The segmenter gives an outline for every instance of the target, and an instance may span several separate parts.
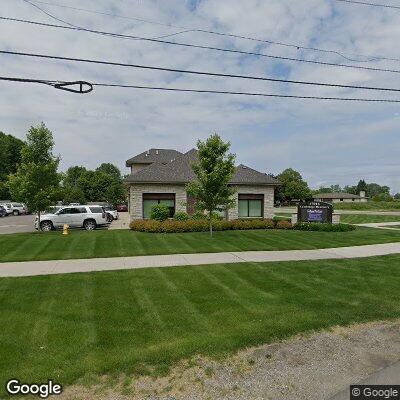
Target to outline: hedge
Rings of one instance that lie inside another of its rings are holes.
[[[156,233],[188,232],[203,232],[209,230],[209,224],[208,220],[202,219],[197,220],[189,220],[185,221],[173,220],[169,220],[161,222],[154,220],[135,220],[130,223],[130,229],[136,231]],[[274,221],[270,219],[265,219],[243,220],[236,220],[228,221],[224,220],[220,221],[215,220],[212,224],[214,231],[235,230],[258,229],[273,229],[276,227]]]
[[[356,228],[355,226],[348,224],[344,224],[314,223],[298,223],[293,226],[293,230],[312,231],[337,232],[346,232],[355,230]]]
[[[355,230],[354,226],[346,224],[329,224],[307,223],[300,223],[293,225],[288,221],[283,220],[279,221],[275,221],[271,219],[252,219],[250,220],[239,219],[228,221],[224,220],[220,221],[213,221],[213,231],[238,230],[265,229],[305,230],[303,231],[345,232]],[[162,222],[155,220],[135,220],[130,223],[130,229],[136,231],[154,233],[169,233],[192,232],[204,232],[209,230],[209,224],[207,220],[167,220]]]

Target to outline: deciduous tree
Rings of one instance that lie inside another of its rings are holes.
[[[212,213],[217,210],[222,211],[231,208],[235,203],[233,198],[234,190],[228,184],[234,173],[235,169],[234,163],[236,155],[229,153],[230,143],[224,143],[218,134],[214,134],[204,142],[200,140],[197,142],[199,161],[192,166],[194,173],[196,174],[197,180],[187,185],[187,193],[197,198],[197,208],[203,211],[207,211],[209,217],[210,235],[212,235]]]

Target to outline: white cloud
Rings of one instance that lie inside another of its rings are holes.
[[[346,103],[155,92],[126,89],[96,88],[93,93],[83,96],[68,94],[47,87],[1,83],[0,104],[1,130],[23,137],[30,126],[43,120],[55,134],[57,151],[63,156],[62,168],[79,163],[93,168],[101,162],[113,162],[123,168],[125,159],[150,147],[170,147],[184,150],[193,147],[198,138],[204,138],[215,131],[231,142],[239,161],[265,171],[276,173],[289,165],[299,169],[312,185],[327,183],[353,184],[361,177],[391,186],[393,190],[400,192],[398,150],[398,105],[387,104]],[[94,0],[85,2],[85,8],[124,15],[131,15],[187,27],[212,29],[273,40],[329,49],[342,49],[345,53],[380,54],[399,57],[395,52],[400,34],[400,13],[322,0],[311,0],[304,2],[273,0],[266,2],[256,0],[242,1],[202,0],[194,8],[181,1],[131,1]],[[263,76],[278,76],[283,66],[290,79],[335,82],[353,85],[400,87],[400,75],[352,69],[317,66],[312,64],[279,62],[260,57],[243,57],[236,55],[127,40],[0,21],[0,48],[67,56],[119,61],[139,64]],[[79,63],[68,63],[0,55],[1,75],[68,80],[82,79],[90,81],[221,89],[310,95],[396,98],[395,94],[316,87],[292,86],[267,82],[214,78]],[[66,21],[90,28],[151,37],[176,32],[174,28],[103,16],[40,4],[44,8]],[[338,56],[236,39],[191,32],[171,38],[178,41],[261,51],[272,54],[354,64]],[[21,0],[2,0],[2,15],[49,22],[53,21]],[[385,61],[358,64],[400,69],[400,62]],[[83,7],[79,0],[57,1],[65,5]]]

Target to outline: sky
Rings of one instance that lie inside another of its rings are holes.
[[[390,186],[392,193],[400,192],[400,139],[399,134],[400,104],[343,102],[149,91],[134,89],[96,87],[92,93],[84,95],[72,94],[43,85],[0,82],[0,130],[24,139],[29,127],[43,121],[54,134],[56,154],[61,156],[61,170],[73,165],[95,168],[102,162],[114,163],[126,174],[125,160],[150,148],[173,148],[183,152],[195,147],[198,139],[203,140],[215,132],[231,144],[231,149],[237,156],[237,161],[263,172],[277,174],[289,166],[299,171],[312,188],[336,184],[355,185],[359,179]],[[400,14],[400,10],[364,6],[329,0],[170,0],[30,0],[55,17],[80,27],[151,38],[177,33],[189,29],[203,29],[316,48],[339,51],[356,61],[350,61],[337,54],[191,31],[171,36],[167,40],[319,61],[400,70]],[[320,65],[183,47],[36,26],[0,20],[0,49],[78,58],[87,58],[172,68],[353,85],[400,88],[400,74]],[[67,81],[81,80],[96,82],[313,96],[329,96],[400,99],[400,93],[298,85],[282,83],[213,77],[100,65],[30,58],[0,54],[0,76],[6,76]],[[18,18],[50,23],[59,23],[23,0],[2,0],[0,16]],[[61,5],[129,17],[121,18],[65,8]],[[378,55],[399,60],[369,61]],[[143,22],[131,18],[145,19],[163,24]],[[395,4],[394,0],[386,0],[385,4]]]

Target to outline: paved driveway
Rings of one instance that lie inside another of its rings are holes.
[[[19,216],[11,216],[0,218],[0,234],[8,234],[26,232],[31,232],[35,231],[34,227],[34,223],[35,215],[21,215]]]

